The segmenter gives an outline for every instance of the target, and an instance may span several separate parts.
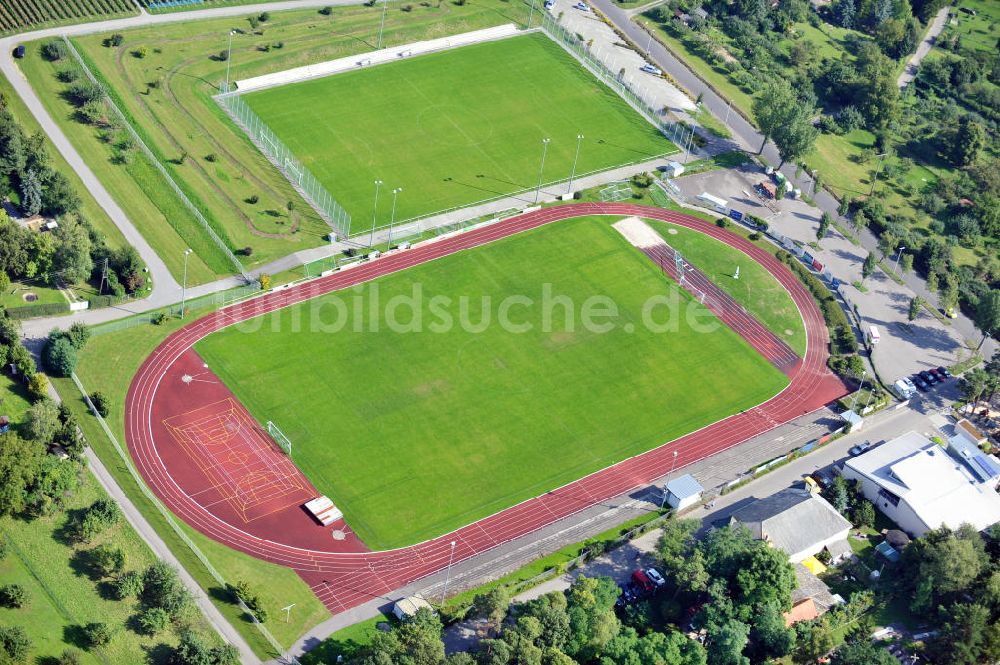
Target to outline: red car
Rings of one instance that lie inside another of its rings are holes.
[[[636,570],[632,575],[632,579],[633,583],[645,592],[649,593],[655,590],[654,585],[647,575],[643,570]]]

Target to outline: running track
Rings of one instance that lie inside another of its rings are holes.
[[[842,383],[826,369],[828,334],[821,314],[804,285],[771,254],[744,239],[697,218],[666,210],[629,204],[573,204],[542,209],[406,251],[389,254],[373,262],[224,308],[191,323],[170,336],[147,359],[134,377],[126,398],[126,443],[140,473],[154,492],[179,517],[208,537],[258,558],[296,569],[334,614],[378,597],[388,598],[393,590],[447,567],[452,540],[458,562],[667,475],[677,451],[676,469],[703,459],[840,398],[846,391]],[[311,528],[324,538],[308,540],[313,545],[302,546],[301,511],[296,508],[268,532],[221,517],[181,489],[156,447],[169,444],[156,428],[161,418],[173,411],[179,399],[179,382],[165,382],[163,377],[177,374],[174,365],[191,361],[193,344],[218,329],[409,267],[553,222],[583,215],[645,216],[694,229],[732,245],[766,267],[787,289],[803,316],[808,340],[807,356],[790,373],[790,386],[765,403],[445,535],[404,549],[369,553],[358,543],[333,540],[318,524]],[[171,403],[171,412],[162,411],[162,403]]]

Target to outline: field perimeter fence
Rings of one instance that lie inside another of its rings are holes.
[[[683,124],[671,121],[663,117],[663,108],[657,109],[637,90],[627,81],[607,68],[578,36],[561,25],[556,17],[543,10],[541,26],[542,31],[571,54],[596,76],[657,128],[676,145],[682,149],[692,136],[693,129]]]
[[[105,435],[111,443],[123,464],[145,498],[154,506],[176,535],[200,561],[210,575],[223,590],[231,587],[202,551],[179,525],[171,513],[148,487],[136,469],[129,455],[91,401],[90,395],[77,375],[73,373],[71,377],[91,413],[98,421]],[[282,646],[242,600],[236,597],[237,605],[250,619],[274,652],[274,656],[281,657],[285,652]],[[292,656],[284,662],[299,662]]]
[[[352,220],[347,212],[320,183],[309,170],[263,121],[236,92],[228,92],[217,95],[214,99],[247,134],[262,153],[271,161],[335,232],[340,237],[348,237]]]
[[[133,126],[131,121],[113,100],[111,93],[100,79],[93,72],[67,36],[63,34],[62,38],[68,49],[87,78],[103,90],[106,105],[120,121],[131,137],[141,149],[146,157],[192,214],[198,221],[209,236],[234,266],[239,273],[248,279],[248,274],[243,265],[223,240],[219,236],[197,206],[190,200]]]

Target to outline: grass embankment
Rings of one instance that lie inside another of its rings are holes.
[[[356,292],[336,293],[262,318],[255,332],[231,328],[209,336],[195,347],[260,422],[273,418],[295,444],[295,463],[344,511],[349,525],[374,549],[406,545],[444,533],[675,438],[772,397],[787,380],[725,325],[698,332],[687,311],[713,317],[684,292],[675,293],[656,266],[610,227],[611,217],[566,220],[383,278],[362,290],[364,315],[359,319],[341,318],[338,308],[356,300]],[[582,324],[588,300],[599,297],[614,303],[618,313],[600,321],[603,329]],[[423,291],[412,308],[383,309],[370,298],[377,289],[379,302],[411,297],[415,283]],[[677,313],[643,313],[652,299],[666,294],[677,299]],[[669,319],[668,332],[655,332],[647,323]],[[554,305],[557,295],[575,311],[567,325],[564,304]],[[371,315],[379,321],[377,331],[362,323]],[[309,322],[293,333],[293,317]],[[412,313],[420,328],[408,328]],[[343,330],[329,332],[338,319]]]
[[[266,625],[281,644],[288,646],[306,630],[329,615],[305,583],[292,570],[261,561],[230,549],[186,527],[182,526],[213,565],[228,581],[247,580],[258,593],[272,618]],[[76,387],[69,379],[53,379],[54,384],[63,400],[78,416],[88,442],[112,473],[117,481],[225,616],[244,636],[259,655],[271,658],[270,648],[257,630],[227,598],[203,565],[176,534],[139,488],[95,419],[88,411]],[[76,373],[89,391],[100,391],[109,397],[110,411],[107,422],[124,446],[123,407],[126,392],[132,377],[144,359],[167,334],[180,326],[180,320],[170,319],[162,326],[147,325],[93,337],[81,355]],[[278,610],[292,603],[297,603],[290,622],[285,623]]]
[[[586,137],[579,154],[577,174],[607,169],[673,151],[676,147],[553,41],[539,33],[469,46],[304,82],[249,93],[243,98],[338,199],[366,229],[374,212],[373,181],[385,180],[383,196],[391,198],[390,188],[402,187],[395,213],[397,221],[531,188],[536,184],[543,137],[549,139],[543,179],[549,181],[570,177],[580,133]],[[389,198],[380,204],[379,226],[388,224]],[[329,100],[349,100],[351,104],[331,104]],[[554,113],[536,112],[544,108],[559,109]]]

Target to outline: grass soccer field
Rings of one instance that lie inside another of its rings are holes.
[[[372,549],[408,545],[443,533],[663,443],[770,398],[787,384],[787,379],[724,325],[700,332],[682,316],[671,332],[658,332],[644,325],[643,310],[650,298],[667,294],[714,322],[712,314],[675,288],[653,263],[610,228],[611,219],[599,217],[562,222],[434,261],[347,291],[335,293],[205,337],[195,348],[260,422],[274,419],[293,442],[293,459],[317,487],[344,510],[348,523]],[[581,322],[586,300],[603,295],[616,305],[618,314],[604,319],[610,330],[586,329]],[[544,289],[575,304],[574,326],[566,325],[565,307],[544,305]],[[512,324],[531,324],[531,330],[513,330],[499,324],[504,298],[527,296],[508,309]],[[419,317],[422,332],[390,331],[390,322],[405,324]],[[412,308],[399,301],[416,289],[423,295]],[[452,316],[455,325],[445,326],[442,311]]]
[[[383,180],[378,225],[389,224],[391,189],[401,187],[396,217],[400,220],[534,187],[538,182],[543,138],[550,138],[543,177],[546,182],[569,178],[580,133],[584,135],[576,173],[580,174],[630,163],[674,150],[674,145],[548,37],[535,33],[466,47],[246,94],[244,99],[352,215],[354,234],[368,229],[373,218],[375,179]]]

